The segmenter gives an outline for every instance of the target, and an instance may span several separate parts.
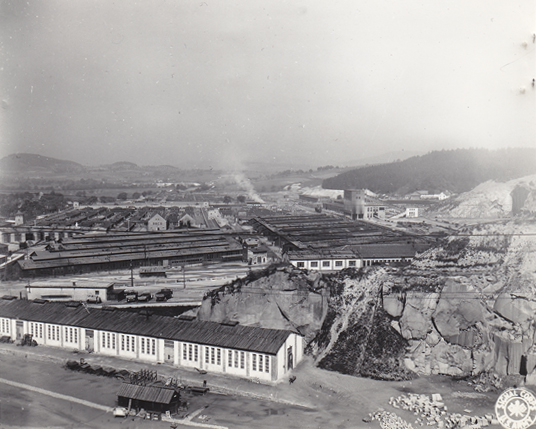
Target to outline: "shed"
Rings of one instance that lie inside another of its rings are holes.
[[[127,383],[123,383],[120,388],[118,394],[118,405],[124,407],[129,407],[137,409],[143,409],[151,411],[176,413],[180,402],[180,395],[175,389],[171,388],[156,386],[146,386]]]

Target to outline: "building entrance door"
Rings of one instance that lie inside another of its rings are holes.
[[[164,343],[164,352],[165,362],[168,363],[174,363],[174,341],[170,340],[165,340]]]
[[[293,351],[292,346],[289,346],[287,350],[287,369],[289,370],[293,369]]]
[[[94,350],[94,331],[92,330],[87,330],[86,328],[85,334],[86,332],[85,341],[85,347],[86,351],[91,352],[95,351]]]
[[[16,338],[17,340],[21,340],[23,336],[23,321],[16,321]]]

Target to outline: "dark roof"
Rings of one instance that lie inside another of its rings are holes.
[[[84,306],[74,307],[67,307],[64,303],[21,300],[6,300],[0,299],[0,317],[15,318],[36,322],[83,327],[84,328],[181,341],[220,347],[271,354],[276,354],[291,332],[287,330],[269,329],[239,325],[235,326],[226,325],[215,322],[194,320],[188,321],[172,317],[153,315],[149,316],[115,309],[89,308]]]
[[[363,245],[352,246],[353,249],[357,250],[358,254],[364,259],[383,258],[412,258],[415,256],[416,250],[414,246],[410,244],[402,244],[395,243],[391,244]]]
[[[289,260],[295,261],[300,260],[310,260],[333,259],[356,259],[360,257],[354,252],[349,250],[329,249],[323,249],[318,251],[310,250],[296,251],[292,251],[288,252]]]
[[[172,400],[176,392],[174,389],[155,386],[146,386],[123,383],[122,384],[117,395],[121,397],[149,402],[165,404],[169,404]]]

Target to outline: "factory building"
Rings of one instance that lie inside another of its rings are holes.
[[[27,257],[19,260],[8,270],[8,277],[12,278],[46,276],[55,276],[86,273],[92,271],[122,269],[133,267],[161,265],[179,266],[190,263],[238,261],[246,260],[242,244],[232,237],[224,234],[220,230],[176,231],[133,234],[106,234],[90,235],[64,240],[60,243],[52,243],[43,248],[32,248]]]
[[[134,313],[108,308],[88,308],[78,303],[63,303],[22,300],[5,297],[0,300],[0,336],[10,336],[14,341],[22,339],[25,334],[30,334],[38,344],[72,350],[86,351],[101,355],[132,359],[140,362],[163,363],[185,368],[197,368],[211,372],[270,382],[281,380],[303,359],[303,337],[292,331],[243,326],[235,322],[223,323],[200,321],[186,317],[178,318]]]

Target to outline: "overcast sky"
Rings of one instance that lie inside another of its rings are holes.
[[[143,165],[168,164],[185,167],[240,168],[251,161],[321,165],[346,162],[397,150],[420,151],[466,147],[527,147],[536,145],[535,71],[535,4],[533,0],[352,0],[295,2],[246,0],[222,1],[45,0],[41,1],[0,0],[0,77],[2,104],[0,123],[1,157],[16,152],[35,153],[94,165],[126,160]]]

